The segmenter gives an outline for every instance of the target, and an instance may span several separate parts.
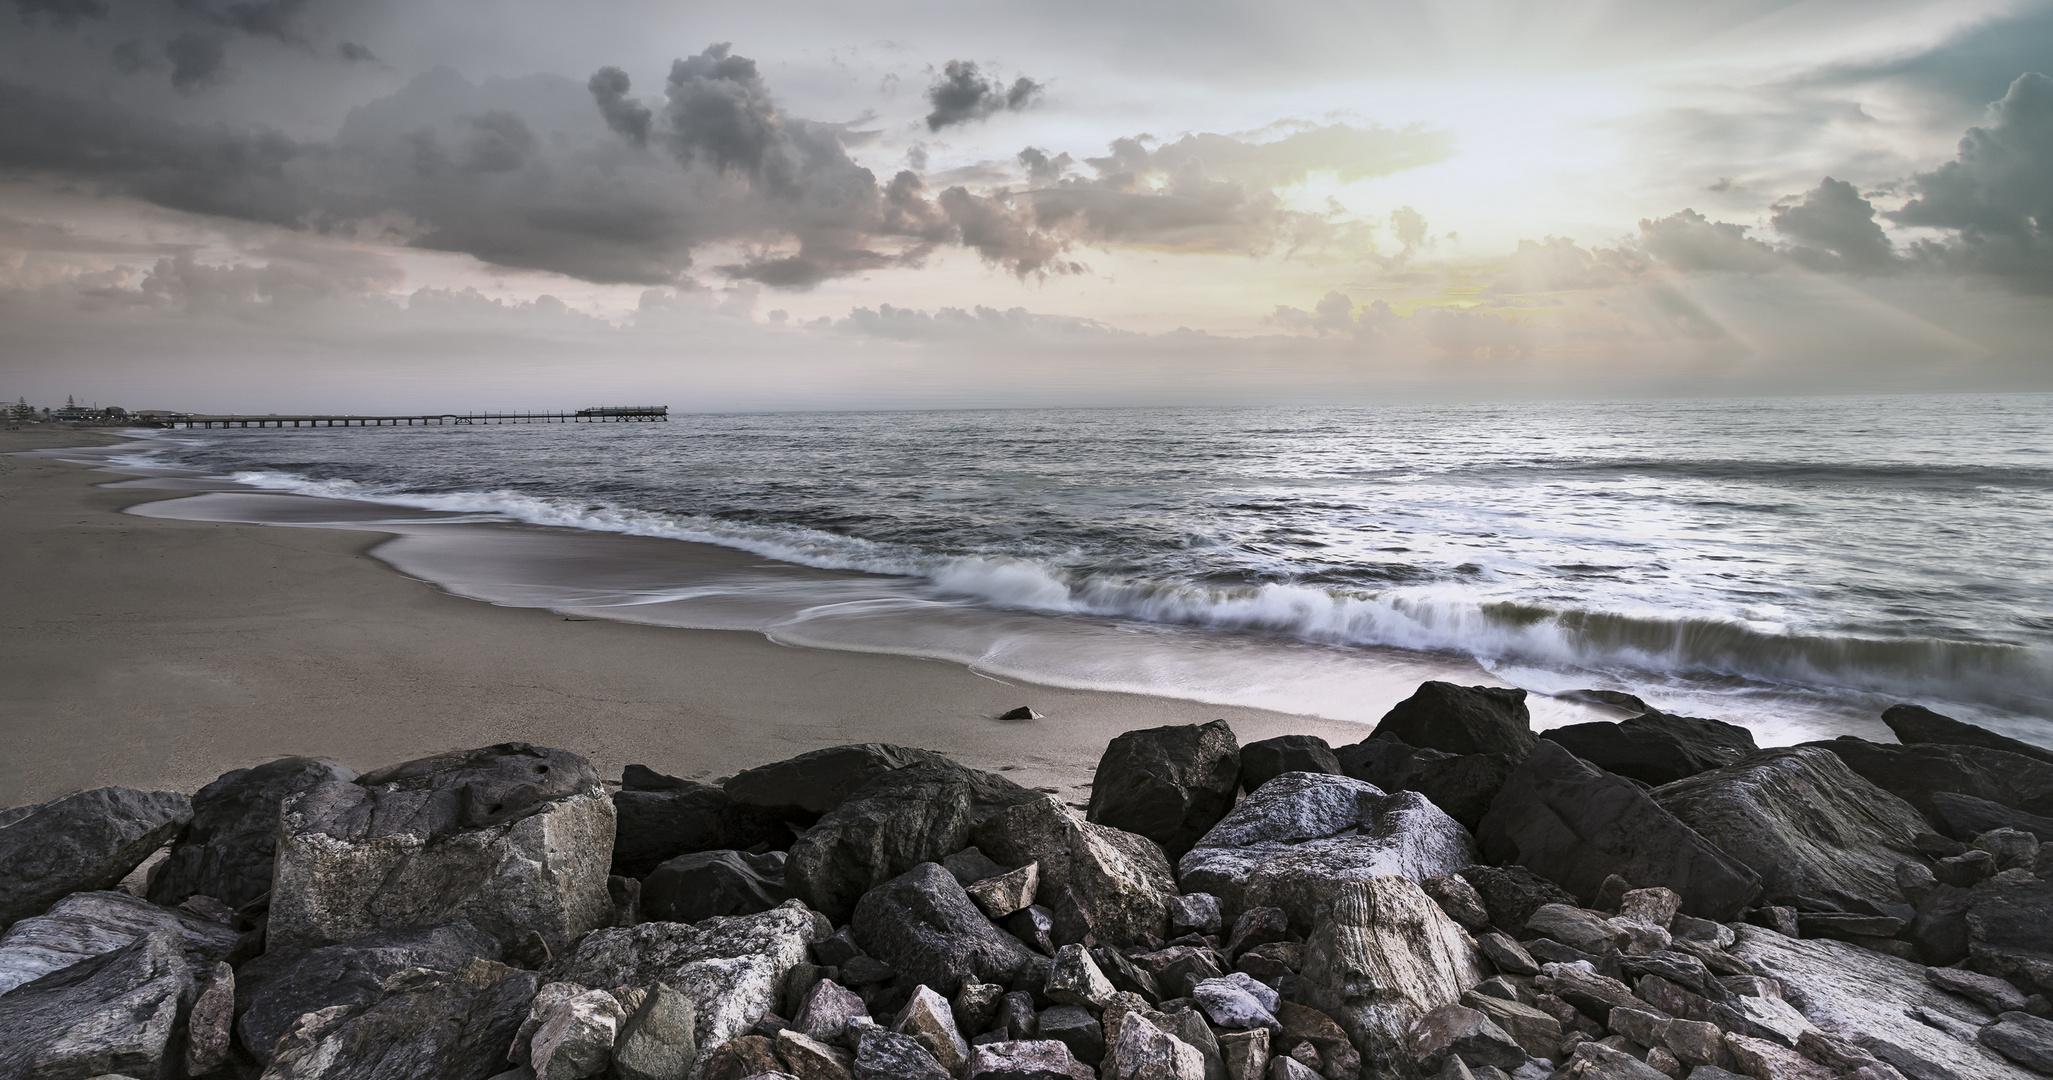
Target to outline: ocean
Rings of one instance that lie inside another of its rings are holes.
[[[965,663],[996,678],[1139,692],[1371,722],[1423,677],[1525,686],[1541,725],[1584,717],[1557,696],[1581,689],[1627,690],[1668,711],[1748,723],[1765,745],[1843,733],[1880,735],[1879,710],[1909,700],[2051,746],[2053,739],[2053,403],[2048,394],[1319,408],[1144,409],[674,415],[670,423],[159,431],[116,455],[130,469],[223,479],[219,492],[144,512],[300,524],[339,522],[397,533],[378,556],[463,595],[596,617],[759,632],[790,644],[923,655]]]

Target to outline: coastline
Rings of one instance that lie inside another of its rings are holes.
[[[0,683],[9,699],[11,753],[0,759],[0,805],[17,805],[104,783],[191,791],[225,771],[292,754],[332,757],[359,769],[454,748],[519,739],[578,751],[612,777],[629,762],[701,780],[838,742],[882,741],[922,746],[1081,803],[1104,743],[1123,730],[1227,718],[1243,743],[1286,733],[1318,734],[1336,745],[1365,737],[1367,726],[1308,716],[1126,693],[1070,689],[991,678],[949,661],[778,645],[753,632],[647,626],[481,603],[403,575],[368,554],[386,533],[197,522],[123,514],[122,509],[187,493],[101,487],[109,478],[81,465],[11,451],[108,444],[120,438],[91,432],[0,431],[0,575],[8,591],[0,626]],[[994,716],[1030,704],[1044,719],[1009,723]]]

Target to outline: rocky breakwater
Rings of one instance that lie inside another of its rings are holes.
[[[1125,733],[1106,749],[1088,805],[1074,806],[924,750],[875,743],[826,748],[705,785],[630,765],[615,788],[575,754],[509,743],[356,774],[334,763],[291,758],[228,774],[192,796],[107,789],[1,813],[0,1076],[77,1080],[1364,1080],[2001,1080],[2053,1073],[2053,839],[2036,833],[2053,759],[2032,747],[1922,711],[1891,710],[1900,745],[1845,740],[1760,751],[1741,728],[1657,712],[1616,694],[1632,718],[1534,734],[1519,691],[1428,684],[1352,747],[1297,735],[1241,746],[1224,722]],[[133,871],[161,850],[141,889]]]

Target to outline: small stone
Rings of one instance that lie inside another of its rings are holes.
[[[1609,874],[1601,883],[1592,902],[1592,907],[1606,913],[1616,913],[1619,909],[1625,894],[1632,889],[1630,882],[1618,874]]]
[[[1191,893],[1171,898],[1168,902],[1171,934],[1179,935],[1189,933],[1208,935],[1218,934],[1223,928],[1223,913],[1220,898],[1207,893]]]
[[[1673,938],[1704,943],[1719,949],[1729,948],[1736,940],[1736,936],[1730,927],[1723,923],[1684,914],[1676,914],[1668,925]]]
[[[1528,1054],[1510,1035],[1479,1011],[1459,1004],[1449,1004],[1427,1011],[1412,1024],[1409,1033],[1409,1048],[1414,1061],[1427,1072],[1437,1071],[1451,1054],[1471,1065],[1492,1065],[1502,1068],[1515,1068],[1526,1060]]]
[[[1978,1038],[1981,1043],[2013,1061],[2039,1072],[2053,1074],[2053,1022],[2021,1012],[2014,1011],[2001,1014],[1996,1022],[1980,1029]]]
[[[1095,1072],[1075,1058],[1063,1043],[1052,1040],[1014,1040],[984,1044],[973,1048],[965,1073],[965,1080],[1096,1080]]]
[[[1672,943],[1671,935],[1662,927],[1645,925],[1620,918],[1611,920],[1611,925],[1621,930],[1626,939],[1621,951],[1628,955],[1643,956],[1669,949]]]
[[[1479,893],[1466,879],[1456,873],[1429,877],[1420,882],[1421,887],[1442,909],[1448,916],[1470,931],[1482,931],[1490,926],[1490,916]]]
[[[1022,705],[998,715],[997,719],[1008,721],[1027,721],[1040,719],[1044,717],[1029,706]]]
[[[1252,907],[1243,912],[1235,921],[1226,950],[1227,957],[1234,957],[1243,951],[1260,945],[1287,940],[1289,932],[1287,916],[1279,907]]]
[[[1709,1065],[1723,1066],[1731,1063],[1723,1039],[1723,1032],[1712,1023],[1675,1018],[1665,1025],[1662,1032],[1663,1045],[1685,1064],[1696,1066]]]
[[[1282,1036],[1271,1041],[1271,1056],[1309,1050],[1315,1062],[1314,1069],[1329,1080],[1353,1080],[1362,1072],[1362,1061],[1349,1036],[1333,1017],[1322,1011],[1284,1000],[1273,1011],[1283,1026]]]
[[[907,1036],[871,1028],[863,1032],[857,1044],[852,1070],[855,1080],[950,1080],[951,1073],[929,1055],[923,1044]]]
[[[1006,1032],[1009,1038],[1015,1040],[1031,1040],[1036,1029],[1036,1012],[1032,995],[1021,990],[1006,993],[1002,1000],[995,1023],[997,1029]]]
[[[1569,1060],[1552,1076],[1560,1080],[1669,1080],[1666,1076],[1620,1049],[1592,1041],[1578,1044]]]
[[[791,1023],[792,1028],[811,1039],[826,1043],[838,1041],[855,1018],[868,1016],[868,1007],[861,997],[833,981],[821,980],[809,991]]]
[[[914,989],[911,997],[895,1019],[891,1031],[913,1038],[942,1068],[951,1073],[958,1073],[966,1063],[969,1049],[948,1002],[929,986],[921,985]]]
[[[1959,855],[1937,860],[1932,868],[1937,882],[1962,888],[1971,887],[1996,873],[1996,862],[1993,853],[1977,850],[1972,850]]]
[[[620,1026],[627,1018],[617,999],[603,990],[592,990],[574,996],[558,1004],[541,1023],[530,1044],[530,1064],[538,1080],[578,1080],[596,1075],[605,1070]]]
[[[1052,935],[1054,925],[1051,910],[1035,903],[1016,912],[1006,920],[1005,927],[1015,938],[1046,955],[1052,956],[1058,950]]]
[[[777,1055],[791,1074],[801,1080],[852,1080],[853,1054],[813,1039],[794,1029],[786,1029],[777,1033],[775,1044]]]
[[[1541,906],[1527,920],[1527,932],[1553,940],[1594,955],[1601,955],[1608,949],[1624,945],[1628,936],[1599,912],[1551,902]]]
[[[1221,1055],[1230,1080],[1262,1080],[1269,1064],[1271,1032],[1265,1028],[1253,1028],[1244,1030],[1221,1032],[1218,1037]]]
[[[220,1068],[225,1062],[234,1040],[233,1028],[235,987],[233,971],[226,962],[216,962],[206,973],[206,978],[190,1010],[184,1061],[187,1076],[200,1076]]]
[[[702,1080],[742,1080],[767,1073],[783,1072],[783,1067],[776,1057],[772,1040],[761,1036],[745,1035],[727,1041],[714,1048],[707,1057],[701,1073]]]
[[[1116,990],[1137,994],[1149,1002],[1159,1001],[1161,996],[1158,982],[1153,974],[1139,967],[1123,953],[1113,948],[1102,946],[1093,950],[1093,955],[1098,961],[1100,969],[1112,983]]]
[[[1277,986],[1282,977],[1296,973],[1302,969],[1306,948],[1300,943],[1276,942],[1246,950],[1235,962],[1235,969],[1272,987]]]
[[[1607,1019],[1607,1025],[1611,1031],[1643,1046],[1651,1047],[1664,1044],[1665,1025],[1672,1020],[1668,1017],[1648,1010],[1618,1007],[1612,1009]]]
[[[2040,842],[2034,834],[2017,829],[2005,827],[1987,831],[1975,836],[1969,843],[1971,849],[1989,852],[1995,858],[1998,871],[2022,867],[2031,869],[2039,852]]]
[[[824,966],[839,968],[855,957],[863,954],[863,950],[855,941],[850,927],[844,926],[830,936],[813,941],[809,947],[817,963]]]
[[[1086,903],[1073,886],[1065,885],[1060,888],[1050,909],[1051,919],[1050,940],[1059,947],[1075,944],[1098,945],[1094,932],[1095,921]]]
[[[1497,931],[1489,931],[1476,935],[1475,940],[1482,953],[1499,971],[1512,975],[1535,976],[1540,973],[1540,967],[1530,953],[1507,935]]]
[[[692,1001],[659,980],[647,989],[639,1006],[622,1026],[612,1051],[612,1066],[622,1080],[686,1080],[697,1053],[694,1030],[695,1010]]]
[[[891,966],[878,959],[865,955],[850,958],[847,964],[839,969],[840,981],[851,987],[868,986],[888,982],[895,978],[897,973]]]
[[[1049,974],[1044,993],[1048,999],[1057,1003],[1102,1008],[1116,991],[1094,961],[1088,949],[1082,943],[1061,946]]]
[[[1191,996],[1215,1028],[1241,1030],[1259,1027],[1280,1032],[1281,1026],[1270,1010],[1278,1002],[1274,991],[1262,986],[1269,999],[1267,1005],[1250,991],[1246,985],[1224,978],[1202,980],[1194,986]],[[1241,973],[1235,973],[1248,983],[1254,983],[1253,978]]]
[[[1679,1080],[1685,1074],[1685,1065],[1674,1055],[1663,1047],[1653,1047],[1647,1052],[1646,1065],[1668,1076],[1673,1080]]]
[[[1759,1080],[1835,1080],[1833,1072],[1828,1068],[1809,1061],[1792,1049],[1761,1039],[1729,1032],[1725,1038],[1727,1047],[1740,1071]]]
[[[1037,1019],[1037,1038],[1062,1042],[1077,1059],[1093,1066],[1102,1061],[1106,1049],[1102,1025],[1085,1009],[1076,1005],[1059,1005],[1041,1012]]]
[[[1269,1067],[1267,1080],[1320,1080],[1320,1074],[1292,1057],[1283,1056],[1272,1058]]]
[[[1754,914],[1759,924],[1786,937],[1795,938],[1800,936],[1797,920],[1797,911],[1792,907],[1777,905],[1768,905],[1756,910]]]
[[[1482,1013],[1506,1032],[1532,1057],[1550,1059],[1559,1056],[1563,1030],[1560,1021],[1538,1008],[1520,1003],[1515,997],[1505,998],[1492,997],[1485,992],[1486,983],[1463,995],[1461,1003]]]
[[[995,984],[965,981],[951,1004],[959,1029],[974,1032],[988,1030],[998,1014],[1000,1004],[1005,996],[1005,989]]]
[[[1105,1080],[1205,1080],[1205,1061],[1199,1050],[1185,1041],[1163,1031],[1145,1017],[1130,1013],[1123,1017],[1117,1038],[1111,1042],[1103,1074]]]
[[[1038,863],[1029,863],[1020,868],[966,885],[964,889],[981,910],[994,921],[1003,918],[1032,905],[1040,881]]]

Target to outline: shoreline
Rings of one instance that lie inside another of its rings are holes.
[[[102,487],[107,477],[86,466],[11,451],[112,444],[121,438],[93,432],[0,431],[0,580],[11,582],[0,631],[0,682],[9,693],[13,752],[0,762],[0,805],[23,804],[106,783],[191,791],[225,771],[292,754],[330,757],[357,768],[515,738],[578,751],[612,777],[630,762],[701,780],[833,744],[878,740],[928,748],[1081,803],[1104,743],[1123,730],[1227,718],[1243,743],[1282,734],[1317,734],[1338,745],[1366,737],[1367,726],[1294,714],[1126,693],[1062,688],[983,676],[956,662],[775,644],[755,631],[682,629],[576,617],[469,600],[402,573],[367,553],[390,533],[187,521],[120,513],[125,508],[191,493]],[[990,719],[1021,704],[1045,715],[1028,723]]]

